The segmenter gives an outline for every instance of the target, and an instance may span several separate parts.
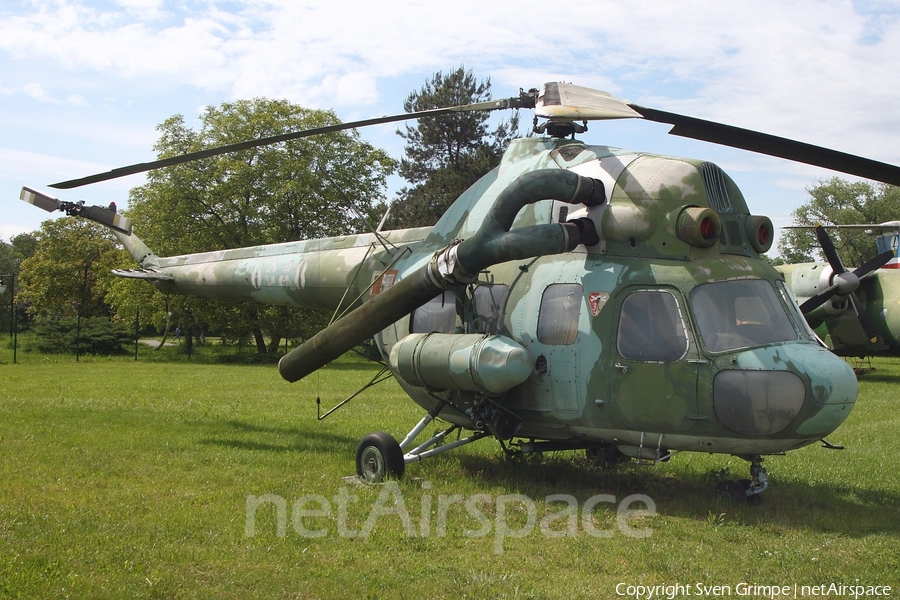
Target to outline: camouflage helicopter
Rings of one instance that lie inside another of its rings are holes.
[[[814,230],[827,261],[778,266],[792,294],[801,302],[800,307],[808,322],[835,353],[845,357],[866,358],[877,353],[900,353],[900,259],[898,255],[898,239],[900,235],[900,220],[874,225],[815,225]],[[844,266],[826,229],[861,229],[876,236],[876,244],[879,254],[851,272]],[[796,226],[790,228],[803,229],[807,227]]]
[[[856,401],[857,383],[850,366],[824,348],[807,324],[780,273],[759,258],[773,243],[773,225],[766,216],[752,215],[738,187],[726,173],[710,162],[587,145],[575,139],[591,120],[638,118],[674,125],[671,133],[817,165],[895,184],[900,183],[900,168],[795,141],[624,102],[606,93],[565,83],[549,83],[513,98],[360,121],[256,140],[119,169],[51,186],[64,189],[226,152],[327,132],[386,122],[502,108],[534,108],[536,136],[512,141],[499,166],[462,194],[434,226],[160,258],[133,234],[128,219],[103,208],[58,200],[29,188],[23,189],[22,199],[47,210],[61,210],[107,224],[141,267],[115,274],[147,280],[165,292],[307,307],[353,309],[282,358],[278,369],[285,380],[298,381],[372,336],[397,383],[427,413],[399,442],[385,431],[364,436],[356,451],[356,473],[369,482],[403,475],[406,465],[487,437],[497,438],[507,451],[522,453],[582,449],[601,460],[665,461],[677,450],[730,454],[749,461],[750,479],[720,483],[719,492],[756,502],[769,485],[762,459],[824,439],[844,421]],[[417,437],[438,417],[449,426],[420,444]]]

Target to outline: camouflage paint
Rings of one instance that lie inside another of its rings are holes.
[[[473,284],[453,287],[457,300],[457,334],[477,334],[470,308],[472,289],[482,283],[504,284],[510,288],[499,333],[524,349],[535,366],[525,381],[489,402],[479,392],[461,387],[445,390],[428,389],[397,379],[415,401],[428,410],[442,400],[450,404],[440,416],[467,427],[506,411],[519,416],[519,436],[578,443],[611,441],[622,445],[744,454],[779,452],[814,442],[840,425],[855,401],[856,381],[846,364],[810,339],[795,306],[779,295],[796,331],[796,339],[722,353],[709,352],[701,342],[690,303],[690,292],[699,284],[740,279],[761,279],[773,286],[783,277],[759,258],[752,237],[760,218],[751,215],[740,191],[727,175],[710,163],[582,144],[578,141],[531,138],[512,142],[499,167],[468,189],[433,227],[384,233],[396,250],[388,253],[371,234],[145,260],[146,277],[166,291],[214,297],[242,298],[258,302],[333,309],[343,297],[367,299],[366,287],[387,267],[396,272],[398,282],[427,265],[435,254],[454,240],[474,237],[497,199],[522,175],[541,169],[564,169],[603,182],[608,202],[600,206],[569,206],[550,198],[527,205],[514,217],[512,231],[569,219],[590,218],[600,236],[600,243],[561,254],[513,260],[486,267]],[[734,433],[718,421],[712,399],[715,374],[729,370],[795,373],[806,390],[796,418],[783,430],[765,436]],[[678,360],[661,363],[626,361],[617,352],[615,341],[620,307],[627,293],[640,289],[668,291],[676,298],[687,338],[687,350]],[[583,293],[577,316],[577,332],[573,344],[548,344],[537,339],[543,290],[554,283],[579,284]],[[720,222],[718,243],[702,248],[688,243],[678,225],[681,214],[689,206],[713,209]],[[408,314],[375,335],[384,356],[411,332]],[[140,244],[133,244],[135,258],[143,252]]]

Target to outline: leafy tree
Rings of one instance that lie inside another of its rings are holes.
[[[9,245],[11,247],[14,259],[20,262],[25,259],[30,257],[35,253],[37,245],[37,235],[33,232],[19,234],[11,238]]]
[[[0,275],[11,275],[18,278],[21,262],[34,253],[37,241],[34,233],[24,233],[12,237],[9,243],[0,239]],[[26,314],[21,306],[17,309],[18,314],[13,318],[9,310],[12,306],[13,298],[12,299],[13,287],[7,283],[7,289],[0,297],[0,333],[10,333],[13,320],[17,321],[17,329],[21,330],[26,327]],[[19,283],[16,287],[18,292]]]
[[[83,317],[111,315],[104,297],[114,276],[109,272],[128,258],[123,250],[116,248],[113,237],[104,227],[85,220],[72,217],[44,221],[40,230],[35,236],[34,254],[22,261],[20,267],[20,275],[17,286],[17,301],[26,304],[29,308],[28,312],[33,315],[75,316],[80,312]]]
[[[419,119],[416,125],[407,125],[396,133],[406,140],[405,155],[400,164],[399,173],[412,186],[402,188],[392,206],[389,226],[394,228],[433,225],[459,195],[499,163],[505,149],[518,131],[518,113],[501,123],[492,131],[488,130],[489,113],[483,112],[469,112],[434,118]],[[446,74],[437,71],[419,90],[410,94],[404,103],[404,109],[409,112],[487,101],[491,99],[490,77],[478,83],[472,71],[461,67]]]
[[[811,227],[818,223],[825,225],[876,224],[900,218],[900,188],[884,184],[873,184],[866,182],[850,182],[836,177],[820,183],[808,190],[811,199],[792,213],[794,224]],[[874,237],[858,229],[830,229],[829,233],[842,261],[847,268],[858,266],[878,253]],[[787,229],[778,244],[780,255],[789,263],[807,262],[824,259],[814,233],[811,229]]]
[[[24,233],[12,237],[8,243],[0,239],[0,274],[8,275],[17,273],[19,268],[20,262],[34,254],[37,242],[37,239],[34,233]]]
[[[275,243],[358,232],[355,215],[376,219],[375,206],[383,202],[387,176],[395,169],[395,162],[384,152],[362,141],[355,131],[328,134],[240,151],[150,172],[147,184],[131,190],[129,215],[135,223],[135,231],[157,254],[168,255]],[[208,107],[202,116],[198,132],[188,127],[181,115],[172,116],[157,128],[162,134],[155,148],[161,158],[256,138],[340,123],[332,112],[306,109],[283,100],[257,99],[225,103],[218,107]],[[181,298],[176,301],[178,312],[172,316],[189,335],[199,324],[226,323],[229,329],[253,330],[260,353],[268,351],[263,333],[274,343],[294,332],[307,332],[308,317],[297,311],[254,305]],[[126,287],[114,291],[117,306],[125,308]],[[150,302],[156,306],[164,306],[158,294]],[[159,309],[153,319],[160,321]]]

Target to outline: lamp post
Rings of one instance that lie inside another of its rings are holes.
[[[17,314],[15,308],[15,273],[8,275],[0,275],[0,294],[4,294],[8,287],[10,291],[10,325],[11,327],[10,334],[13,339],[13,363],[15,364],[17,360]]]

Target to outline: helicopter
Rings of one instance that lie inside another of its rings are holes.
[[[875,354],[900,352],[900,261],[898,257],[898,239],[900,235],[900,221],[891,221],[875,225],[857,224],[823,226],[819,224],[813,227],[827,261],[777,266],[794,296],[801,302],[800,307],[810,325],[837,355],[863,359]],[[879,254],[851,272],[844,266],[828,233],[828,228],[862,230],[876,236],[876,244]],[[792,226],[796,229],[808,228],[803,226]]]
[[[373,432],[360,440],[355,457],[357,475],[370,483],[403,476],[407,465],[485,438],[494,438],[511,454],[583,449],[599,461],[663,462],[679,451],[735,455],[749,462],[750,479],[721,482],[716,491],[739,501],[758,502],[770,483],[762,459],[823,440],[847,418],[857,397],[857,382],[851,367],[826,349],[808,325],[781,274],[759,257],[771,247],[775,231],[769,217],[752,214],[736,182],[714,163],[581,143],[576,137],[594,120],[637,118],[673,125],[670,133],[816,165],[900,185],[899,167],[779,137],[646,107],[571,83],[548,83],[510,98],[370,119],[253,140],[118,169],[50,186],[66,189],[227,152],[343,129],[468,111],[533,109],[535,136],[512,140],[499,165],[463,193],[433,226],[159,258],[133,233],[131,221],[107,209],[62,201],[27,187],[20,198],[43,209],[79,215],[109,226],[140,267],[115,274],[148,281],[164,292],[344,311],[344,315],[282,357],[277,368],[284,380],[296,382],[372,337],[392,376],[426,414],[400,441],[388,432]],[[448,425],[426,441],[416,440],[436,418]]]

